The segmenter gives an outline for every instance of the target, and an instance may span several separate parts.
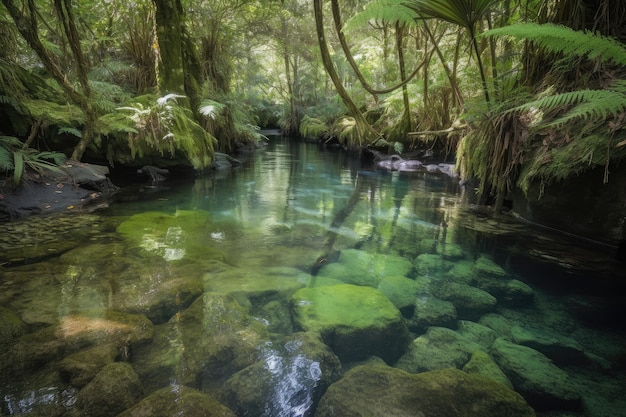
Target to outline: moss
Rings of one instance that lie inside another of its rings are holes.
[[[219,250],[211,247],[211,240],[210,235],[212,223],[209,213],[201,210],[177,210],[173,215],[161,212],[147,212],[134,215],[118,226],[117,231],[128,241],[131,246],[138,247],[145,255],[157,255],[169,261],[188,259],[205,260],[209,259],[224,260],[226,255]]]
[[[618,147],[614,145],[626,139],[626,133],[614,136],[604,133],[594,133],[570,139],[565,145],[557,147],[540,146],[526,158],[527,162],[522,169],[517,184],[526,194],[533,182],[538,180],[544,183],[551,183],[560,181],[598,166],[603,166],[612,161],[617,161],[626,157],[626,146]]]

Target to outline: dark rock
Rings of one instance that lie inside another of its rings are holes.
[[[239,415],[251,416],[262,415],[270,416],[307,415],[329,385],[339,378],[341,367],[339,360],[323,342],[318,334],[309,332],[295,334],[280,345],[276,343],[264,345],[261,360],[235,374],[224,383],[218,395],[219,400],[227,405]]]
[[[203,393],[191,388],[182,385],[172,384],[172,385],[154,392],[137,404],[118,415],[118,417],[137,417],[141,416],[160,417],[185,416],[220,417],[236,417],[235,413],[213,398]]]
[[[536,410],[541,411],[558,409],[577,410],[582,409],[582,398],[578,388],[566,372],[554,365],[550,359],[534,349],[509,342],[501,337],[494,342],[491,352],[492,357],[507,376],[515,388]]]
[[[481,376],[468,374],[462,371],[451,369],[432,371],[414,375],[401,370],[383,366],[373,366],[363,365],[350,370],[343,378],[330,387],[318,405],[315,417],[379,417],[383,416],[450,417],[531,417],[536,415],[533,410],[520,395],[503,385]]]
[[[29,175],[27,181],[19,187],[15,189],[0,186],[0,222],[7,221],[12,221],[25,216],[47,214],[58,212],[77,211],[90,211],[107,206],[110,198],[116,193],[118,189],[107,176],[109,172],[108,167],[83,163],[68,160],[62,167],[63,173],[48,171],[41,175]]]
[[[71,414],[77,416],[106,417],[116,415],[135,404],[143,395],[143,389],[140,380],[130,364],[126,363],[118,362],[107,365],[103,368],[90,383],[85,386],[77,395],[76,400],[76,407]]]

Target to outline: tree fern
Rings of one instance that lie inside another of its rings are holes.
[[[539,46],[549,51],[563,54],[566,58],[580,56],[626,66],[626,47],[614,39],[594,33],[575,31],[566,27],[557,25],[517,24],[487,31],[486,36],[506,36],[521,39],[528,39],[533,41]],[[538,127],[550,127],[563,125],[575,119],[584,119],[603,120],[611,116],[615,116],[626,111],[626,80],[618,80],[601,90],[585,89],[551,95],[534,100],[513,109],[512,111],[537,109],[544,112],[560,108],[571,108],[555,119],[542,122]]]
[[[568,57],[581,56],[592,60],[597,59],[604,62],[612,62],[622,66],[626,66],[626,46],[615,39],[591,32],[576,31],[570,28],[561,25],[525,23],[506,26],[490,30],[484,33],[483,36],[506,37],[533,41],[538,46],[549,51],[562,54]]]

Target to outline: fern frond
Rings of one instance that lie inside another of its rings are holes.
[[[574,119],[587,119],[589,118],[598,120],[605,119],[610,116],[615,116],[626,111],[626,93],[610,89],[600,90],[594,90],[584,89],[543,97],[512,109],[509,111],[530,111],[538,109],[544,112],[556,109],[560,107],[564,108],[574,106],[563,115],[554,120],[545,122],[538,124],[542,127],[560,126]]]
[[[530,40],[534,42],[540,47],[552,52],[561,53],[569,57],[584,56],[592,60],[598,59],[604,62],[613,62],[622,66],[626,66],[626,47],[621,43],[613,38],[590,32],[576,31],[565,26],[549,24],[520,23],[489,30],[480,36],[506,37],[517,39]]]
[[[368,2],[362,11],[346,21],[343,29],[346,30],[366,26],[369,22],[373,20],[377,21],[394,22],[402,23],[408,25],[415,25],[415,20],[419,18],[416,12],[406,6],[406,0],[376,0]]]
[[[58,129],[58,134],[69,134],[78,138],[82,138],[82,132],[79,130],[75,128],[71,127],[62,127]]]

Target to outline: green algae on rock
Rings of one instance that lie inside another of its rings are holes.
[[[481,376],[468,374],[454,369],[446,369],[414,374],[410,374],[402,370],[380,365],[363,365],[348,371],[341,380],[330,386],[322,398],[316,410],[315,417],[330,417],[334,416],[349,417],[413,416],[454,417],[535,417],[534,411],[520,395],[503,385]]]
[[[129,243],[133,247],[139,248],[142,252],[163,257],[166,261],[174,261],[185,259],[205,260],[210,259],[224,260],[227,256],[222,251],[212,246],[215,244],[211,234],[212,221],[209,213],[201,210],[178,210],[173,214],[158,212],[147,212],[133,215],[117,227],[117,232],[123,236]]]
[[[181,385],[174,384],[156,391],[155,391],[135,405],[118,415],[118,417],[127,417],[148,416],[155,417],[188,416],[221,417],[236,417],[236,414],[228,408],[210,396],[192,388]]]
[[[382,293],[375,289],[347,284],[301,289],[292,296],[292,305],[295,327],[306,331],[311,330],[320,332],[324,340],[342,360],[358,360],[373,355],[377,355],[390,362],[395,360],[406,343],[407,331],[400,312]]]

